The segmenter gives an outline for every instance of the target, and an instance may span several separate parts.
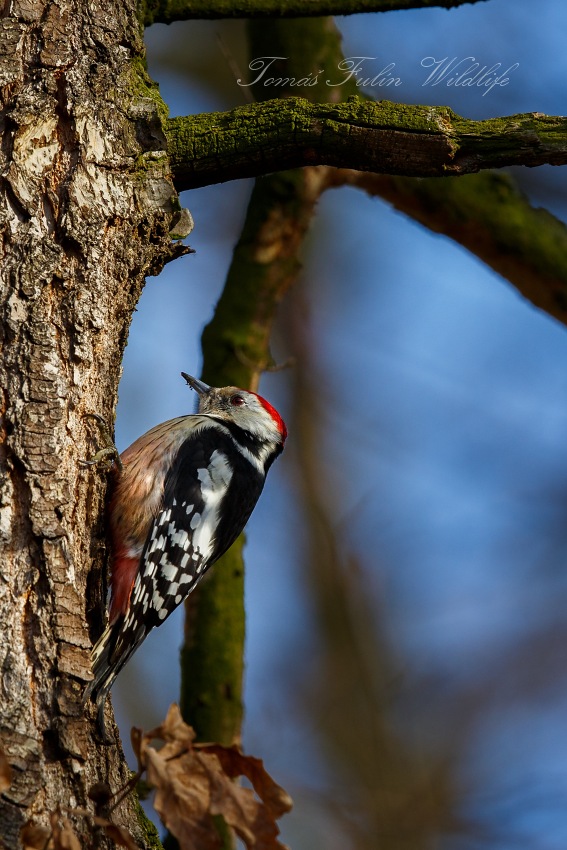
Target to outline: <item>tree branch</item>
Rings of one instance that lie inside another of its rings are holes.
[[[225,113],[208,113],[170,119],[165,126],[175,186],[180,191],[233,179],[256,176],[308,165],[326,165],[385,174],[421,177],[461,175],[509,165],[535,166],[545,164],[561,165],[567,163],[567,118],[533,113],[475,121],[460,117],[449,108],[367,101],[355,96],[339,104],[315,104],[298,97],[249,104]]]
[[[522,295],[536,306],[567,324],[567,226],[546,210],[533,207],[507,174],[491,172],[457,178],[416,180],[412,178],[396,177],[337,169],[328,169],[328,188],[350,185],[387,200],[396,208],[435,232],[447,236],[465,247],[514,285]]]
[[[147,0],[142,5],[142,19],[145,26],[157,23],[171,23],[176,21],[194,19],[247,18],[293,18],[351,14],[437,7],[448,9],[485,0],[287,0],[284,5],[280,0]]]

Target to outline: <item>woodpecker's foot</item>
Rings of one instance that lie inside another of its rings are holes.
[[[92,418],[96,420],[99,426],[100,433],[105,445],[90,459],[80,459],[79,464],[84,467],[100,466],[109,470],[114,463],[118,469],[122,472],[122,464],[119,452],[113,441],[107,424],[104,418],[98,414],[94,413],[86,413],[84,418]]]

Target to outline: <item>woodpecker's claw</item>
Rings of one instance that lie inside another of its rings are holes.
[[[117,463],[118,467],[121,468],[121,463],[117,449],[113,445],[100,450],[90,459],[79,459],[79,466],[88,467],[105,464],[110,460]],[[111,467],[112,463],[109,464]]]
[[[80,466],[85,467],[90,467],[100,465],[104,465],[106,468],[111,469],[113,462],[121,472],[122,470],[122,462],[118,451],[112,439],[106,420],[100,415],[96,413],[86,413],[84,418],[92,418],[96,420],[99,426],[100,433],[106,445],[102,448],[90,459],[81,459],[78,461]]]

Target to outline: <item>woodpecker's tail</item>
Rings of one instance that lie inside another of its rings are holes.
[[[97,708],[97,723],[102,734],[106,741],[104,714],[105,704],[108,693],[121,669],[134,651],[137,645],[125,648],[124,642],[120,640],[124,621],[123,615],[108,626],[92,649],[92,669],[94,676],[93,680],[87,685],[83,697],[84,704],[90,700],[95,701]]]

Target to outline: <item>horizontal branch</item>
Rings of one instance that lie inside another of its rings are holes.
[[[288,0],[284,3],[279,0],[146,0],[142,4],[142,15],[145,26],[157,23],[172,23],[176,21],[194,19],[244,18],[280,18],[313,17],[332,15],[348,15],[360,13],[380,12],[437,7],[449,9],[486,0]]]
[[[526,196],[516,187],[511,177],[504,172],[491,172],[442,180],[395,177],[337,169],[328,169],[327,188],[350,185],[387,200],[396,208],[433,231],[444,235],[461,244],[514,285],[519,292],[537,307],[567,324],[567,226],[546,210],[533,207]]]
[[[255,177],[278,171],[310,165],[327,165],[385,174],[423,177],[461,175],[486,169],[514,165],[536,166],[546,164],[561,165],[567,163],[567,118],[531,113],[478,121],[464,119],[448,108],[369,101],[353,96],[343,103],[333,104],[311,103],[301,98],[287,98],[246,105],[225,113],[207,113],[170,119],[166,124],[170,161],[176,187],[179,191],[245,177]]]

